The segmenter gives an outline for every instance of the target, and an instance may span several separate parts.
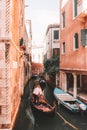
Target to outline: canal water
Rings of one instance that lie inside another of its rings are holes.
[[[38,117],[40,116],[35,117],[32,112],[31,107],[27,100],[31,85],[33,84],[29,82],[28,82],[27,86],[26,84],[25,94],[21,101],[19,110],[17,116],[13,130],[87,130],[87,112],[83,113],[73,113],[66,109],[62,106],[58,107],[56,110],[56,112],[55,117]],[[53,91],[53,87],[52,89],[50,86],[45,89],[45,94],[46,98],[50,104],[52,104],[54,100],[55,100],[53,94],[52,96]],[[49,95],[48,93],[49,91]]]

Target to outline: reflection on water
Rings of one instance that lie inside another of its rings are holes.
[[[72,130],[76,129],[81,130],[87,130],[87,113],[86,113],[83,115],[81,115],[81,113],[74,114],[61,106],[60,110],[58,110],[58,114],[59,112],[62,116],[63,115],[64,120],[59,116],[56,114],[54,118],[44,118],[46,119],[42,118],[37,118],[36,116],[36,120],[35,129],[33,130],[45,130],[43,129],[48,130],[48,129],[53,130]],[[65,122],[66,121],[68,122]]]
[[[44,118],[46,117],[42,118],[44,117],[37,119],[36,118],[36,122],[34,130],[74,130],[72,129],[64,123],[61,119],[57,117],[57,115],[53,118],[46,118],[48,117]]]
[[[35,117],[35,123],[34,127],[31,121],[28,117],[26,117],[24,106],[24,102],[22,102],[20,108],[20,110],[18,114],[14,129],[12,130],[73,130],[73,128],[67,124],[56,114],[55,117],[52,118],[48,117],[38,117],[40,116]],[[71,122],[71,124],[73,124],[76,128],[77,126],[78,130],[87,130],[87,113],[84,114],[86,115],[81,115],[81,113],[74,114],[61,106],[60,110],[57,111],[60,112],[67,121]]]
[[[15,126],[13,130],[73,130],[73,128],[67,124],[56,114],[55,117],[52,118],[48,117],[35,117],[35,124],[33,127],[31,120],[30,122],[29,118],[26,117],[25,112],[22,105],[24,104],[22,104],[20,108],[19,114],[16,121]],[[77,130],[87,130],[87,113],[84,114],[86,115],[81,115],[80,113],[76,114],[74,114],[69,111],[61,106],[60,110],[58,110],[64,118],[76,127],[79,129]]]
[[[84,113],[84,115],[80,113],[73,113],[68,110],[62,106],[59,106],[61,107],[57,109],[58,113],[60,113],[64,118],[65,119],[70,123],[70,125],[65,122],[64,121],[59,115],[55,114],[55,117],[52,118],[48,117],[41,117],[37,116],[35,117],[34,115],[34,119],[33,117],[32,114],[30,114],[32,117],[30,117],[30,118],[26,116],[26,111],[25,111],[27,107],[26,102],[26,100],[22,100],[21,103],[19,111],[17,117],[14,128],[12,129],[15,130],[74,130],[74,127],[71,127],[74,126],[77,128],[79,129],[77,130],[87,130],[87,112]],[[49,97],[47,97],[48,95],[49,94],[45,93],[46,95],[46,97],[49,101]],[[31,111],[29,106],[28,105],[28,109]],[[50,99],[53,99],[51,96]],[[33,119],[33,123],[32,122]],[[71,125],[72,123],[72,126]]]

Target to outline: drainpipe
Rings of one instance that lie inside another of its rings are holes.
[[[77,95],[77,76],[74,72],[73,74],[74,80],[74,86],[73,91],[73,95],[76,99]]]

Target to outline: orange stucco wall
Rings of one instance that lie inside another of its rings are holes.
[[[69,68],[73,69],[71,68],[76,69],[87,69],[87,48],[82,46],[81,43],[81,29],[83,29],[87,28],[87,18],[86,16],[85,21],[84,23],[79,20],[78,17],[73,18],[73,7],[72,0],[68,0],[68,1],[62,9],[60,9],[60,36],[60,53],[61,51],[60,60],[60,68]],[[77,33],[78,33],[79,48],[76,50],[74,50],[74,46],[73,42],[74,34]],[[62,29],[62,19],[61,17],[63,16],[61,16],[64,11],[65,11],[65,28]],[[65,42],[65,54],[62,54],[62,43]]]

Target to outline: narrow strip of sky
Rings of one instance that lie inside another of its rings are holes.
[[[40,44],[43,40],[46,30],[48,25],[54,23],[59,23],[59,0],[26,0],[29,4],[29,8],[26,14],[26,17],[30,19],[31,19],[32,23],[32,34],[33,40],[36,44]]]

